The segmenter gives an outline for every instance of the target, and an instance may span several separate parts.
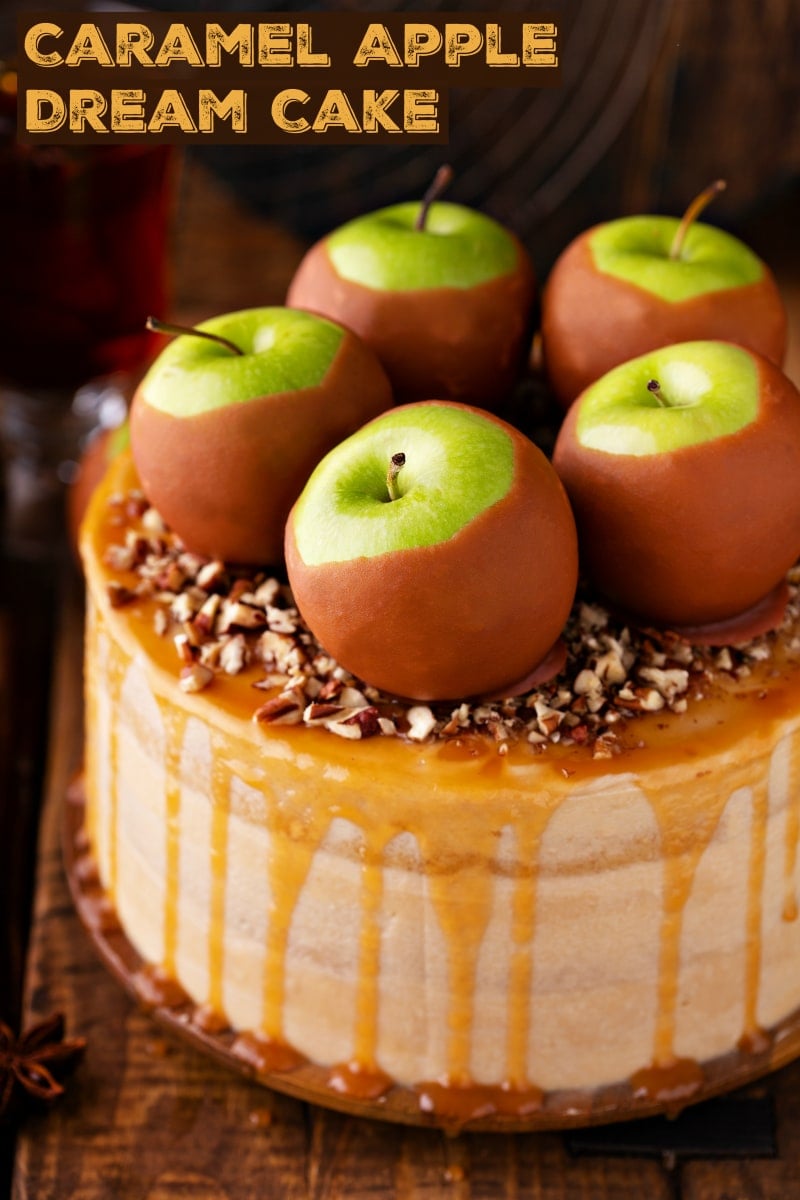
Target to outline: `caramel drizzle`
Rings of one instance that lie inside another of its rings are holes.
[[[532,877],[525,877],[518,880],[515,887],[512,904],[512,952],[509,977],[508,1022],[506,1058],[507,1063],[506,1076],[510,1087],[522,1088],[527,1080],[527,1054],[530,1031],[530,1011],[533,956],[532,944],[536,920],[536,902],[537,890]]]
[[[668,858],[664,865],[664,893],[660,939],[659,972],[657,999],[658,1006],[655,1032],[653,1062],[656,1067],[668,1067],[675,1062],[674,1046],[677,1002],[680,973],[680,947],[684,914],[698,865],[706,847],[704,843],[690,854]]]
[[[354,1062],[367,1071],[373,1071],[376,1066],[378,1035],[380,962],[382,933],[380,919],[383,897],[383,856],[386,841],[385,837],[371,839],[365,848],[366,859],[362,867],[361,918],[354,1046]]]
[[[87,608],[87,617],[84,674],[88,683],[86,689],[86,726],[90,734],[85,740],[84,756],[86,784],[86,805],[85,816],[87,837],[95,859],[99,856],[98,827],[99,819],[99,775],[97,738],[91,734],[98,729],[98,690],[97,683],[92,677],[93,664],[98,661],[99,625],[98,615],[94,605],[90,603]]]
[[[506,1086],[472,1084],[459,1086],[436,1081],[422,1083],[416,1086],[421,1111],[435,1113],[443,1127],[450,1133],[456,1134],[470,1122],[493,1115],[523,1117],[539,1111],[543,1107],[544,1093],[534,1086],[519,1091]]]
[[[670,1070],[677,1061],[674,1049],[676,1026],[676,1012],[680,978],[680,947],[685,911],[699,864],[713,837],[724,809],[733,791],[728,794],[716,795],[708,794],[703,824],[696,832],[693,844],[689,849],[680,843],[680,823],[671,823],[668,805],[657,793],[645,793],[660,830],[664,864],[662,912],[657,993],[657,1005],[652,1070]]]
[[[506,1081],[513,1090],[525,1088],[529,1085],[527,1064],[531,1021],[531,1004],[533,969],[533,945],[536,927],[537,909],[537,869],[541,839],[548,825],[552,810],[547,807],[534,806],[528,815],[524,828],[518,831],[517,851],[519,862],[525,873],[516,880],[513,894],[511,935],[512,947],[509,980]]]
[[[787,809],[785,833],[784,876],[784,895],[782,913],[782,919],[787,922],[795,921],[798,916],[797,886],[795,880],[800,832],[800,734],[796,730],[791,737]]]
[[[166,1007],[173,1008],[191,1004],[189,995],[172,975],[167,973],[165,969],[144,964],[133,976],[133,984],[140,1002],[147,1008]]]
[[[264,970],[262,1012],[262,1031],[267,1038],[279,1042],[285,1038],[283,1025],[288,942],[293,916],[311,866],[329,821],[326,813],[311,818],[307,825],[298,819],[288,820],[273,806],[268,817],[270,837],[269,874],[270,902]],[[288,838],[293,842],[290,854],[279,844]]]
[[[449,982],[447,1065],[446,1071],[448,1083],[458,1086],[471,1081],[471,1056],[477,964],[485,932],[491,916],[493,885],[491,878],[480,860],[453,874],[437,873],[430,880],[431,897],[447,946]]]
[[[109,900],[113,905],[116,900],[118,877],[119,809],[119,714],[122,690],[126,672],[126,660],[115,648],[110,648],[107,678],[110,720],[109,739],[109,794],[107,840],[108,869],[105,884]]]
[[[182,751],[188,717],[157,696],[166,738],[165,767],[165,802],[166,824],[164,912],[163,919],[163,970],[168,975],[176,975],[180,854],[181,766]]]
[[[392,1079],[378,1068],[367,1068],[362,1066],[356,1058],[350,1063],[333,1065],[325,1085],[335,1092],[362,1100],[376,1100],[387,1092],[393,1085]]]
[[[761,936],[764,880],[766,856],[766,840],[769,811],[769,788],[765,779],[752,788],[752,821],[746,921],[743,1039],[746,1043],[757,1044],[760,1040],[760,1031],[757,1019],[760,977],[762,942]]]
[[[224,930],[227,874],[230,797],[232,776],[227,764],[222,757],[221,748],[212,743],[211,798],[212,807],[210,845],[211,871],[210,906],[208,940],[208,986],[207,1007],[214,1013],[223,1014]]]

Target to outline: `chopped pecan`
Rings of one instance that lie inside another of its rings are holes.
[[[252,631],[265,628],[266,618],[263,611],[245,603],[238,599],[232,600],[227,599],[223,601],[221,612],[218,621],[218,631],[224,634],[232,629],[236,629]]]
[[[194,650],[185,632],[174,635],[173,641],[177,655],[182,662],[189,664],[193,663],[195,659],[195,655]],[[184,689],[188,691],[193,689]]]
[[[415,741],[423,741],[432,734],[436,726],[436,718],[430,707],[423,705],[414,705],[408,709],[406,716],[409,724],[408,737]]]
[[[257,708],[254,714],[254,719],[259,722],[283,725],[292,725],[299,724],[302,720],[302,703],[294,696],[281,694],[269,700],[264,704]]]
[[[221,599],[218,594],[214,593],[207,597],[201,605],[194,618],[193,623],[197,630],[202,634],[208,636],[213,632],[216,618],[218,612],[221,604]]]
[[[103,561],[111,568],[118,571],[127,571],[132,569],[136,561],[136,556],[135,552],[131,546],[127,545],[112,544],[106,550],[103,557]]]
[[[198,692],[206,688],[213,681],[214,673],[210,668],[199,662],[195,662],[181,670],[179,680],[179,687],[186,692]]]
[[[107,594],[112,608],[120,608],[134,601],[137,597],[135,592],[127,587],[111,580],[107,585]]]
[[[266,609],[271,606],[278,597],[280,592],[280,584],[275,578],[268,578],[259,584],[254,593],[253,598],[255,603]]]
[[[355,725],[359,728],[361,737],[365,738],[377,735],[381,732],[379,710],[374,706],[364,706],[343,721],[345,725]]]
[[[236,675],[243,670],[247,662],[247,646],[243,634],[237,634],[223,644],[219,658],[219,662],[223,672],[229,675]]]
[[[310,725],[317,724],[323,724],[342,714],[344,710],[344,706],[330,702],[320,702],[316,701],[308,705],[303,714],[303,719],[305,723]]]
[[[199,568],[196,574],[197,585],[210,592],[223,588],[226,581],[227,575],[225,564],[218,560],[212,560]]]
[[[267,623],[270,629],[277,633],[293,634],[297,631],[298,615],[296,608],[282,609],[268,604],[265,609]]]
[[[155,508],[149,506],[143,511],[141,519],[142,525],[148,532],[158,534],[165,532],[166,526],[161,516]]]

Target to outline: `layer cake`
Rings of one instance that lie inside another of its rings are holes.
[[[130,460],[123,455],[95,496],[82,535],[88,587],[86,788],[88,837],[105,897],[145,963],[157,1003],[193,1002],[200,1025],[237,1031],[234,1051],[267,1074],[308,1060],[324,1068],[321,1100],[349,1090],[380,1104],[393,1085],[412,1090],[420,1109],[443,1122],[494,1113],[526,1116],[559,1095],[577,1112],[608,1087],[663,1104],[680,1104],[702,1091],[707,1064],[737,1050],[755,1053],[800,1004],[800,931],[796,900],[800,819],[800,684],[795,583],[784,628],[735,651],[710,652],[614,630],[603,611],[583,604],[579,619],[583,663],[571,642],[568,670],[547,692],[503,704],[463,704],[449,714],[376,696],[326,662],[274,581],[259,578],[219,591],[223,566],[187,557],[138,492]],[[199,658],[187,645],[204,609],[221,634]],[[259,620],[229,608],[258,609]]]

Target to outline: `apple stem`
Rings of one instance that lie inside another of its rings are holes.
[[[666,399],[661,391],[660,384],[657,380],[653,379],[648,382],[647,387],[648,391],[653,395],[660,407],[670,407],[669,403]]]
[[[387,473],[386,484],[389,500],[394,501],[399,498],[399,494],[395,485],[399,472],[405,464],[406,458],[404,452],[399,452],[392,455]]]
[[[414,227],[416,231],[424,231],[429,211],[432,204],[439,199],[449,185],[453,177],[453,168],[447,164],[443,164],[437,171],[432,182],[425,193],[422,199],[419,212]]]
[[[235,354],[244,357],[244,352],[234,343],[225,337],[191,327],[165,322],[152,316],[148,316],[145,323],[147,329],[154,332],[177,336],[190,335],[213,341]]]
[[[683,216],[673,239],[669,254],[670,260],[677,260],[681,258],[684,242],[690,227],[712,200],[724,190],[727,185],[725,180],[719,179],[709,185],[690,203]]]

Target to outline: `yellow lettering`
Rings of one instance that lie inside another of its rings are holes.
[[[558,65],[558,58],[556,52],[557,25],[551,23],[541,24],[523,23],[522,30],[522,53],[523,67],[554,67]]]
[[[332,89],[327,92],[312,126],[314,133],[323,132],[333,126],[339,126],[352,133],[360,132],[361,127],[344,92],[339,89]]]
[[[26,129],[31,132],[52,132],[58,129],[64,124],[66,117],[66,103],[57,92],[46,89],[31,89],[26,92]],[[44,107],[49,105],[49,113]]]
[[[409,89],[404,94],[404,130],[410,133],[439,132],[438,108],[439,96],[438,91],[429,89]]]
[[[172,23],[169,28],[155,59],[155,67],[167,66],[174,62],[185,62],[192,67],[202,67],[204,64],[198,48],[190,32],[184,23]]]
[[[263,23],[258,25],[258,62],[260,66],[294,66],[294,60],[291,47],[291,26],[287,23]]]
[[[238,133],[245,133],[247,129],[246,95],[243,89],[233,89],[223,98],[218,98],[214,92],[208,89],[200,89],[198,125],[200,133],[212,133],[215,126],[215,118],[222,120],[230,119],[231,131]]]
[[[146,129],[144,117],[144,91],[140,89],[113,89],[111,97],[111,132],[116,133],[144,133]]]
[[[234,54],[238,49],[238,61],[241,66],[253,66],[254,56],[252,29],[251,24],[239,23],[228,35],[219,23],[211,22],[206,27],[206,58],[208,67],[220,67],[221,53]]]
[[[403,118],[402,126],[389,113],[390,107],[400,100],[401,92],[392,88],[381,91],[366,89],[359,95],[361,110],[358,117],[346,92],[339,89],[330,89],[324,94],[312,122],[303,117],[291,118],[286,111],[293,103],[308,104],[311,98],[308,93],[297,89],[285,89],[275,96],[271,108],[273,121],[283,132],[324,134],[333,129],[341,129],[350,134],[374,134],[380,131],[400,134],[404,131],[412,133],[438,133],[440,128],[438,114],[439,92],[431,89],[413,89],[402,92]]]
[[[297,65],[303,67],[329,67],[331,63],[330,55],[323,52],[314,53],[312,46],[312,27],[306,23],[297,23]]]
[[[379,127],[393,133],[401,133],[400,127],[388,114],[386,110],[399,96],[399,90],[385,90],[379,94],[372,90],[365,90],[363,94],[363,104],[362,111],[364,132],[376,132]]]
[[[153,62],[148,52],[153,43],[154,39],[152,32],[144,23],[118,23],[116,35],[116,61],[119,66],[130,66],[133,58],[140,64],[147,67],[153,67]]]
[[[405,61],[408,66],[416,67],[421,56],[434,54],[439,50],[442,44],[442,36],[440,32],[434,25],[427,23],[406,23],[405,28]]]
[[[104,67],[114,67],[114,61],[100,31],[93,23],[83,23],[79,28],[75,38],[65,58],[65,64],[71,67],[76,66],[83,62],[93,61]]]
[[[58,51],[42,52],[39,44],[42,38],[47,37],[59,38],[63,35],[63,31],[57,24],[49,22],[39,22],[28,30],[25,35],[24,44],[25,53],[29,60],[39,66],[50,67],[61,65],[63,61],[62,55]]]
[[[190,133],[197,131],[195,124],[180,93],[174,89],[164,90],[148,124],[148,132],[162,132],[165,127],[176,127],[183,132]]]
[[[501,47],[501,26],[497,23],[487,23],[486,30],[486,57],[487,65],[491,67],[518,67],[520,63],[520,56],[514,52],[503,53]]]
[[[303,117],[293,119],[286,116],[286,109],[289,104],[295,102],[305,104],[309,102],[310,98],[306,92],[298,89],[286,89],[276,94],[271,106],[271,113],[274,123],[285,132],[292,133],[307,132],[311,127],[308,121]]]
[[[382,23],[372,22],[368,27],[357,50],[353,61],[355,66],[364,67],[369,61],[381,61],[392,67],[401,67],[403,64],[396,47],[386,27]]]
[[[475,25],[468,23],[447,23],[445,29],[445,59],[446,65],[456,67],[460,66],[461,58],[479,52],[483,44],[483,36]]]
[[[83,133],[87,123],[94,132],[106,133],[109,131],[102,122],[102,118],[107,108],[107,102],[100,92],[90,89],[72,89],[70,93],[69,112],[69,124],[70,132]]]

